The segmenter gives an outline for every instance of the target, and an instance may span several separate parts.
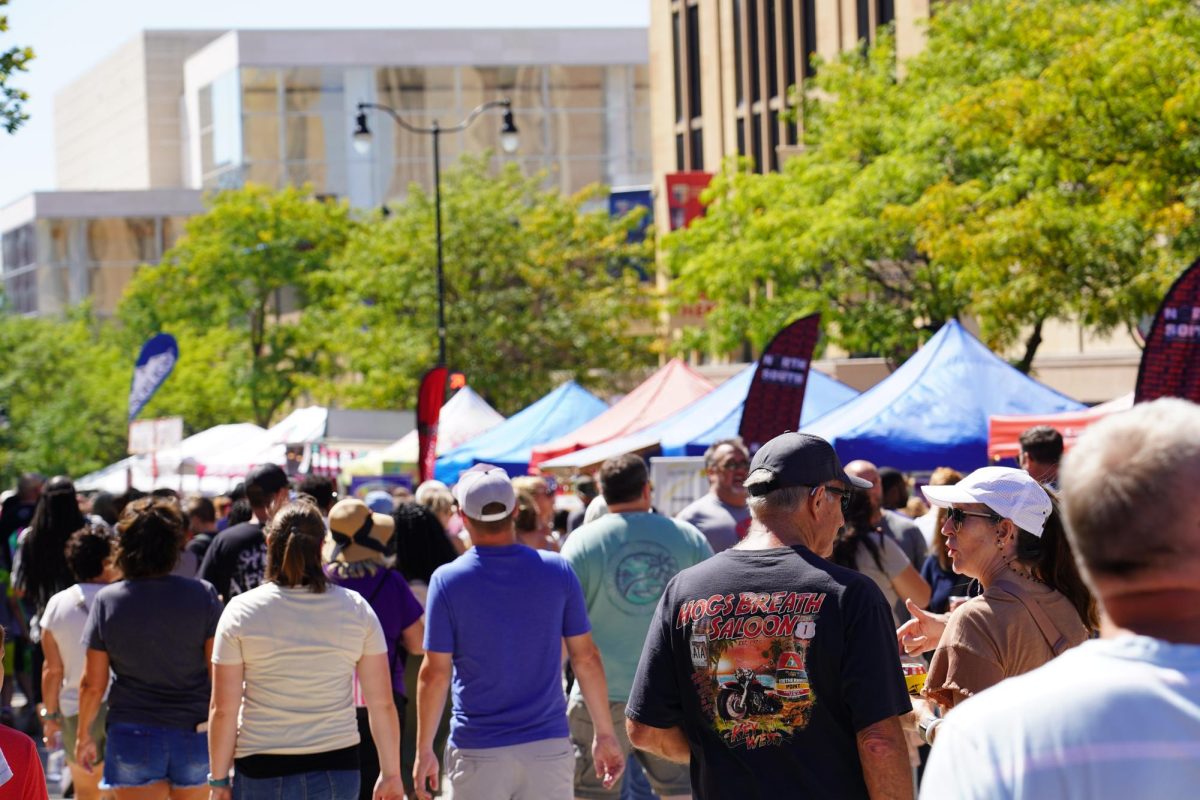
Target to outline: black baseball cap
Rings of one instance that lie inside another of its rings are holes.
[[[829,480],[839,480],[858,489],[869,489],[873,484],[860,478],[849,476],[845,471],[832,445],[820,437],[808,433],[786,432],[765,443],[755,454],[750,465],[749,473],[752,477],[757,470],[767,470],[773,478],[769,481],[757,481],[746,487],[751,495],[760,496],[778,489],[820,485]]]
[[[251,470],[246,476],[245,481],[247,488],[254,487],[261,491],[265,497],[270,497],[290,485],[288,477],[282,468],[274,463],[260,465]]]

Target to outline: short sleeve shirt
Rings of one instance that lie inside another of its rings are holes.
[[[858,571],[871,578],[879,588],[892,609],[895,622],[897,626],[903,621],[895,618],[895,608],[900,599],[892,583],[910,564],[908,557],[897,542],[889,536],[872,532],[868,534],[879,555],[878,564],[865,545],[860,544],[855,557],[855,565]]]
[[[690,524],[654,513],[638,512],[610,514],[580,528],[567,539],[562,555],[571,565],[581,584],[595,641],[603,659],[610,700],[622,702],[627,700],[641,649],[629,645],[644,641],[658,602],[669,580],[681,570],[699,563],[713,554],[704,536]],[[577,681],[572,696],[581,696]]]
[[[261,754],[296,755],[327,752],[354,746],[359,740],[353,697],[353,676],[361,657],[388,652],[377,617],[361,595],[332,584],[319,594],[302,587],[288,588],[269,582],[234,598],[221,616],[212,659],[218,665],[243,664],[245,685],[235,758]]]
[[[980,596],[967,601],[952,612],[938,647],[931,660],[926,681],[925,695],[950,709],[964,699],[991,687],[1004,679],[1028,672],[1050,661],[1055,656],[1049,642],[1029,612],[1014,595],[997,586],[991,586]],[[1027,599],[1038,604],[1070,646],[1079,645],[1087,639],[1088,632],[1074,607],[1064,595],[1045,586],[1027,593]]]
[[[402,637],[405,630],[421,619],[425,611],[401,574],[381,566],[371,571],[355,576],[342,576],[335,565],[329,565],[326,569],[327,575],[340,586],[356,592],[366,599],[379,620],[387,646],[389,662],[392,670],[393,690],[400,695],[405,695],[405,666]]]
[[[693,525],[706,537],[714,553],[719,552],[734,546],[746,535],[750,524],[750,513],[747,506],[736,506],[725,503],[712,492],[708,492],[684,508],[676,515],[676,519]]]
[[[63,679],[59,697],[59,709],[64,716],[75,716],[78,712],[78,690],[85,663],[85,649],[82,638],[90,607],[103,584],[83,582],[51,596],[40,622],[43,631],[52,633],[63,662]]]
[[[578,579],[567,562],[558,554],[517,545],[474,547],[453,562],[438,568],[431,577],[426,612],[425,650],[452,655],[453,670],[450,742],[460,748],[493,748],[567,736],[566,703],[561,677],[562,639],[590,632],[590,625]]]
[[[830,564],[802,547],[765,550],[730,549],[676,576],[666,590],[648,634],[626,712],[631,719],[656,728],[683,727],[691,749],[691,785],[698,798],[795,797],[866,798],[867,792],[857,751],[856,732],[911,709],[902,674],[890,610],[875,584],[860,573]]]
[[[161,577],[121,581],[101,588],[94,598],[82,638],[88,648],[107,652],[114,677],[109,694],[108,722],[136,724],[191,730],[208,718],[210,683],[205,651],[206,641],[214,637],[222,606],[213,587],[204,581],[169,575]]]

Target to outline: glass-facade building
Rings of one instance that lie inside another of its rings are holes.
[[[274,187],[309,184],[315,193],[347,199],[356,207],[373,208],[403,196],[412,182],[432,188],[432,137],[408,132],[380,112],[371,112],[372,148],[363,156],[350,141],[358,102],[388,105],[414,126],[455,125],[482,102],[510,98],[521,139],[517,153],[505,156],[499,146],[500,112],[488,111],[463,132],[440,135],[442,168],[451,167],[462,154],[492,151],[494,162],[515,161],[529,174],[545,170],[547,185],[572,193],[594,182],[625,187],[651,183],[649,44],[645,28],[612,29],[147,31],[63,90],[56,99],[56,164],[72,191],[37,192],[0,207],[0,272],[7,306],[23,313],[58,313],[91,297],[99,314],[111,314],[139,264],[156,263],[177,239],[187,218],[203,210],[202,192],[256,183]]]
[[[364,156],[354,152],[350,138],[354,107],[361,99],[390,106],[414,127],[453,126],[486,100],[510,98],[521,142],[515,155],[503,156],[499,146],[500,115],[494,111],[479,118],[464,131],[440,134],[442,167],[452,165],[462,153],[494,152],[496,158],[515,158],[526,172],[547,171],[550,183],[570,192],[591,184],[649,180],[650,165],[648,73],[645,65],[614,66],[586,65],[578,66],[473,66],[346,68],[320,67],[277,68],[243,67],[222,76],[198,90],[198,124],[201,188],[226,188],[252,182],[273,186],[311,183],[317,193],[371,198],[368,204],[403,196],[411,182],[432,187],[432,138],[407,131],[380,112],[372,112],[370,119],[374,140],[371,152]],[[369,164],[368,185],[352,193],[353,163]]]

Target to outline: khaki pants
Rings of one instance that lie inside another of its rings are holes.
[[[568,719],[571,740],[576,753],[575,796],[589,800],[599,800],[619,797],[624,776],[607,790],[596,776],[591,750],[594,733],[593,723],[582,698],[572,697],[568,709]],[[641,751],[634,751],[625,729],[625,702],[610,702],[609,709],[618,741],[626,758],[633,751],[657,796],[691,795],[690,768],[688,764],[677,764]]]
[[[568,739],[546,739],[518,745],[490,748],[457,748],[451,744],[447,747],[444,767],[446,777],[451,784],[454,800],[493,800],[500,798],[515,800],[571,800],[575,762],[575,752]]]

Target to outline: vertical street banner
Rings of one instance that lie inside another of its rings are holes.
[[[762,354],[747,395],[738,433],[752,453],[772,438],[787,431],[798,429],[812,356],[820,331],[819,324],[820,314],[813,314],[792,323],[776,334]]]
[[[164,333],[159,333],[150,339],[143,345],[135,365],[128,403],[128,422],[134,420],[172,371],[178,359],[178,346],[174,336]]]
[[[670,230],[688,227],[694,219],[704,215],[704,206],[699,197],[712,180],[713,174],[705,172],[679,172],[665,175]]]
[[[420,383],[417,410],[418,452],[418,467],[421,482],[433,478],[436,465],[438,428],[440,413],[444,401],[449,371],[445,366],[439,365],[427,371],[424,375]]]
[[[1148,335],[1140,363],[1135,393],[1135,402],[1149,401],[1162,397],[1179,397],[1200,403],[1200,260],[1196,260],[1176,281],[1167,293],[1155,316]]]

